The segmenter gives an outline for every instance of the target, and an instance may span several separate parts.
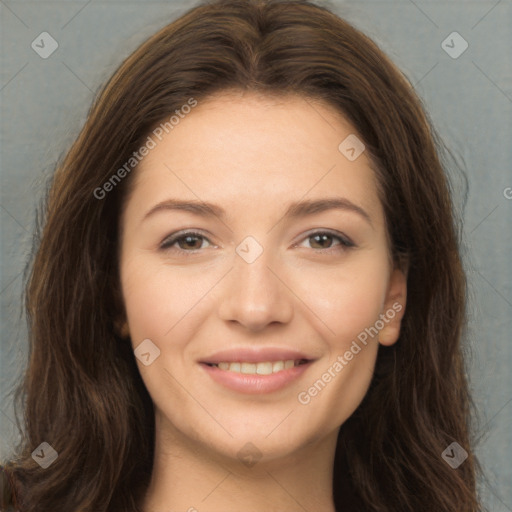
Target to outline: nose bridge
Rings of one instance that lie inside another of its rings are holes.
[[[236,321],[252,330],[260,330],[270,323],[275,322],[285,323],[291,319],[292,305],[286,288],[274,274],[276,265],[275,252],[265,248],[254,236],[248,236],[235,248],[236,252],[233,269],[230,273],[224,296],[219,307],[219,314],[222,319]]]

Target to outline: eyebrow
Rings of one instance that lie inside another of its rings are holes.
[[[287,209],[282,218],[295,219],[300,218],[334,209],[356,213],[369,223],[373,227],[372,219],[364,209],[345,198],[336,197],[313,200],[299,201],[290,204]],[[157,212],[173,210],[182,211],[186,211],[202,217],[209,217],[213,216],[223,219],[226,217],[226,212],[222,207],[208,202],[188,200],[168,199],[157,204],[148,211],[143,217],[143,221]]]

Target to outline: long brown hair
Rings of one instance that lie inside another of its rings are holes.
[[[23,441],[7,467],[17,483],[19,507],[23,512],[136,511],[150,479],[154,446],[154,413],[151,399],[140,377],[131,346],[115,327],[124,316],[118,272],[118,220],[135,170],[113,184],[105,195],[96,193],[145,141],[151,129],[193,99],[199,103],[216,92],[231,89],[258,91],[264,94],[295,94],[324,101],[345,116],[362,136],[375,168],[396,265],[409,261],[407,308],[398,342],[390,347],[380,346],[373,380],[363,402],[340,429],[334,467],[333,496],[338,510],[387,512],[410,511],[474,512],[481,509],[475,484],[480,467],[472,451],[471,402],[461,341],[466,320],[466,281],[461,262],[459,232],[439,139],[409,81],[368,37],[325,8],[306,1],[216,0],[197,6],[150,38],[124,61],[99,94],[76,141],[56,169],[45,203],[44,222],[36,238],[35,255],[26,285],[26,306],[30,338],[28,367],[18,396],[23,408]],[[42,469],[30,455],[44,441],[53,447],[59,456],[47,469]],[[447,464],[441,453],[454,441],[468,452],[468,458],[455,470]]]

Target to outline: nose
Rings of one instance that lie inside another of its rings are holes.
[[[219,300],[218,315],[223,321],[236,322],[251,331],[257,332],[274,323],[283,324],[289,323],[293,316],[293,293],[286,284],[286,280],[282,270],[275,262],[269,251],[264,251],[256,260],[249,263],[237,254],[235,255],[233,268],[226,277]]]

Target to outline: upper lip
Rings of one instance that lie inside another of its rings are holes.
[[[217,364],[221,362],[247,362],[251,363],[264,362],[270,362],[292,360],[312,360],[312,358],[301,352],[291,349],[286,349],[274,347],[259,349],[239,348],[222,350],[200,360],[201,363]]]

